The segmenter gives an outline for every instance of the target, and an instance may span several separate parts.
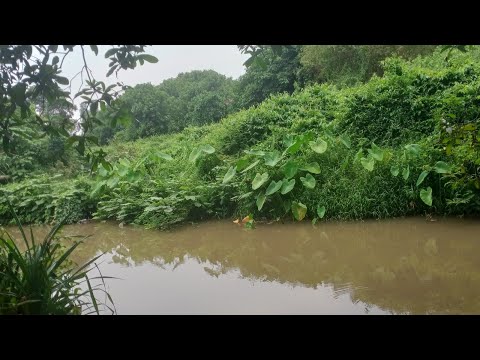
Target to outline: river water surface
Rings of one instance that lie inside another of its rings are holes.
[[[115,303],[118,314],[480,314],[480,222],[475,220],[447,219],[429,221],[424,218],[409,218],[380,221],[316,223],[262,224],[252,231],[227,221],[218,221],[189,225],[167,232],[119,225],[112,222],[65,226],[62,235],[91,235],[74,253],[73,260],[79,264],[101,253],[105,253],[99,262],[102,275],[120,278],[108,280],[107,287]],[[47,229],[38,227],[34,230],[40,235]]]

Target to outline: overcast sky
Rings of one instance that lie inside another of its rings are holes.
[[[118,73],[118,81],[113,73],[109,78],[104,77],[108,70],[108,59],[103,58],[108,46],[99,46],[99,53],[96,57],[87,46],[86,57],[87,61],[97,80],[103,81],[107,84],[119,81],[131,86],[141,83],[151,83],[156,85],[169,78],[175,77],[180,73],[195,70],[206,70],[211,69],[229,77],[236,79],[245,72],[243,64],[249,56],[241,54],[236,45],[154,45],[146,48],[146,52],[157,57],[159,61],[154,64],[147,63],[134,69],[122,70]],[[80,50],[76,50],[66,58],[63,65],[63,76],[70,79],[83,67],[83,61]],[[76,93],[81,83],[79,77],[72,82],[72,94]]]

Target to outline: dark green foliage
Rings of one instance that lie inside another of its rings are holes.
[[[368,81],[374,74],[383,75],[383,68],[381,63],[385,58],[393,56],[401,56],[407,59],[412,59],[419,55],[431,54],[436,46],[426,45],[307,45],[302,48],[300,59],[302,66],[300,73],[300,80],[303,83],[319,82],[317,83],[330,82],[339,85],[351,85],[361,82]]]
[[[398,59],[389,59],[385,64],[385,75],[381,78],[375,78],[363,86],[357,87],[347,100],[346,109],[340,126],[355,134],[357,138],[368,138],[380,144],[393,145],[413,141],[432,134],[440,119],[444,116],[456,121],[467,121],[478,116],[477,103],[478,84],[476,80],[480,72],[480,66],[468,62],[447,66],[435,71],[422,65],[421,61],[407,63]]]
[[[19,218],[24,223],[49,223],[63,219],[67,223],[73,223],[86,218],[90,217],[96,206],[89,196],[91,190],[89,181],[79,178],[74,180],[70,179],[62,179],[61,176],[47,176],[43,175],[25,181],[21,183],[15,183],[0,187],[0,224],[10,224],[14,222],[8,204],[8,199],[12,203]]]
[[[247,108],[261,102],[273,94],[281,93],[285,92],[290,94],[294,91],[297,78],[297,73],[300,67],[299,56],[299,46],[292,45],[290,46],[285,46],[281,54],[275,54],[273,50],[269,48],[262,52],[258,57],[257,61],[247,68],[246,73],[240,77],[237,91],[239,95],[239,103],[241,108]]]
[[[236,96],[234,92],[234,81],[212,70],[204,71],[194,71],[180,74],[175,78],[165,80],[158,87],[151,84],[140,84],[131,89],[127,90],[120,100],[134,115],[134,121],[126,126],[113,128],[107,123],[97,129],[96,135],[104,142],[112,138],[113,133],[123,129],[117,136],[120,140],[133,140],[149,136],[180,131],[186,127],[193,125],[202,125],[217,122],[237,108]]]
[[[431,213],[438,214],[478,214],[480,210],[479,145],[479,96],[480,52],[476,47],[468,53],[452,53],[448,61],[439,50],[424,58],[407,61],[397,57],[385,60],[384,77],[375,76],[366,83],[340,89],[333,85],[316,84],[294,93],[271,96],[257,106],[231,114],[217,123],[194,127],[189,126],[179,133],[155,136],[126,143],[118,137],[106,150],[112,167],[102,165],[96,170],[94,184],[88,192],[91,206],[86,209],[80,195],[69,203],[75,213],[96,207],[95,217],[160,228],[164,228],[184,222],[251,214],[257,219],[304,219],[348,219],[377,218]],[[39,194],[59,194],[66,189],[45,185],[31,194],[23,190],[16,191],[19,211],[28,221],[45,221],[54,217],[55,212],[50,205],[41,204],[33,211],[27,211],[33,204],[31,200],[24,204],[21,196],[38,198]],[[8,184],[5,189],[14,190],[19,185]],[[65,205],[56,199],[59,210]],[[29,220],[29,214],[36,214]]]

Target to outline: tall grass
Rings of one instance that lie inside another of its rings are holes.
[[[26,249],[22,251],[20,246],[8,232],[4,231],[0,234],[0,314],[45,315],[100,314],[108,309],[112,314],[116,312],[113,302],[105,287],[104,279],[108,278],[101,274],[96,277],[89,278],[88,274],[101,255],[97,256],[81,266],[76,266],[69,260],[72,253],[82,241],[77,241],[71,246],[64,249],[59,240],[58,233],[62,226],[62,221],[53,227],[43,240],[39,242],[35,240],[31,227],[29,237],[12,208],[12,212],[21,235],[21,239]],[[100,303],[94,295],[99,291],[106,294],[110,305]],[[100,279],[103,285],[92,286],[90,280]]]

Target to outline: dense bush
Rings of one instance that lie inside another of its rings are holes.
[[[24,223],[49,223],[65,219],[65,223],[73,223],[85,218],[89,218],[94,210],[96,205],[89,196],[91,191],[91,181],[80,177],[74,180],[61,178],[61,175],[53,176],[42,175],[24,181],[20,183],[15,183],[0,187],[0,224],[11,224],[14,220],[8,205],[7,198],[12,203],[19,218]]]
[[[378,218],[430,213],[441,214],[479,214],[480,208],[479,90],[479,49],[475,49],[469,54],[454,54],[448,62],[439,50],[430,56],[409,61],[394,57],[384,62],[384,77],[374,77],[367,83],[340,89],[333,85],[317,84],[293,93],[271,96],[259,105],[231,114],[219,122],[202,126],[189,126],[179,133],[155,136],[126,143],[117,138],[106,149],[113,169],[99,168],[91,185],[81,178],[73,182],[34,180],[1,188],[10,191],[21,216],[28,222],[45,222],[71,211],[71,221],[94,214],[97,219],[110,219],[152,227],[165,228],[182,222],[251,214],[258,218],[310,218],[347,219]],[[5,211],[0,202],[0,218],[4,223],[9,221]],[[287,177],[286,167],[293,171]]]

